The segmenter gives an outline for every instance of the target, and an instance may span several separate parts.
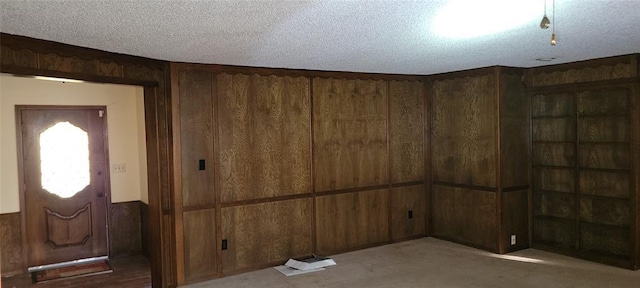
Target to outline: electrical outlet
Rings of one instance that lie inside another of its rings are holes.
[[[408,210],[408,219],[412,219],[413,217],[413,211],[412,210]]]
[[[511,235],[511,245],[516,245],[516,235]]]
[[[125,173],[126,171],[126,164],[122,163],[118,163],[120,164],[113,164],[113,173]]]

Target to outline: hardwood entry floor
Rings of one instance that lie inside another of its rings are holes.
[[[68,279],[64,279],[32,284],[31,279],[29,274],[22,274],[6,278],[2,278],[2,287],[11,288],[24,288],[28,287],[49,288],[66,288],[89,287],[97,288],[100,287],[119,287],[144,288],[151,287],[150,262],[148,258],[140,255],[136,256],[117,258],[109,261],[113,269],[112,273],[81,277]]]

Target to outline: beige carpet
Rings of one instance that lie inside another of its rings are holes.
[[[330,267],[323,271],[288,277],[284,276],[274,269],[270,268],[190,285],[184,287],[266,287],[369,287],[501,287],[510,288],[533,287],[599,287],[640,288],[640,271],[634,271],[603,265],[533,249],[524,250],[505,255],[499,255],[433,238],[420,239],[332,256],[339,265]]]

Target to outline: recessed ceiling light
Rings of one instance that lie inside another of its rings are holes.
[[[548,62],[552,61],[556,59],[556,57],[540,57],[542,58],[537,58],[534,60],[544,62]]]

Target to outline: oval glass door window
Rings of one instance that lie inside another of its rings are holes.
[[[88,138],[88,134],[82,129],[67,122],[59,122],[40,134],[41,181],[42,188],[62,198],[69,198],[81,191],[90,184],[90,170]]]

